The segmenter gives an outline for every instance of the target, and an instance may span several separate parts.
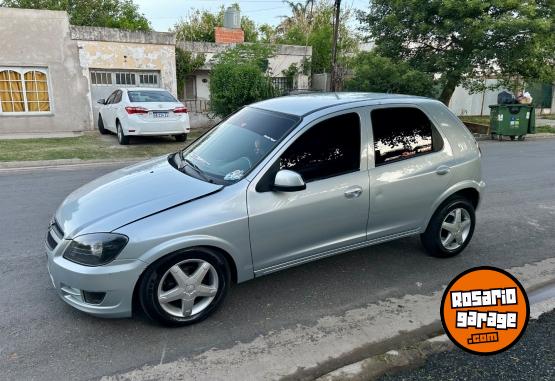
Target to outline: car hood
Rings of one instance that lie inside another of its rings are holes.
[[[66,238],[72,238],[78,235],[99,232],[109,232],[136,220],[186,202],[194,200],[220,190],[223,186],[202,181],[180,172],[169,164],[167,157],[154,159],[115,171],[99,178],[83,186],[72,193],[65,199],[54,216],[63,230]]]

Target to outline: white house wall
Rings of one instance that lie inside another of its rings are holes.
[[[490,111],[489,106],[497,104],[497,95],[505,89],[503,88],[471,94],[461,86],[457,86],[449,103],[449,108],[457,115],[489,115]],[[487,79],[485,83],[489,86],[494,85],[498,82],[494,79]]]
[[[0,134],[19,134],[23,136],[31,134],[51,134],[82,131],[92,126],[87,98],[88,80],[82,73],[79,63],[77,44],[70,37],[70,28],[67,12],[5,8],[0,7],[0,35],[2,39],[0,50],[0,67],[39,68],[46,71],[49,88],[51,110],[37,115],[22,113],[15,113],[0,115]]]
[[[203,71],[201,72],[197,72],[194,74],[196,77],[196,83],[197,99],[206,100],[210,100],[210,92],[209,88],[210,82],[210,76],[208,71]],[[204,83],[203,80],[207,80]]]

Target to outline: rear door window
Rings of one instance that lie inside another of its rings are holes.
[[[115,97],[113,101],[114,104],[116,104],[120,102],[122,98],[122,91],[120,90],[118,90],[115,95]]]
[[[111,94],[110,95],[107,99],[105,103],[106,104],[112,104],[115,98],[117,90],[115,91]]]
[[[374,140],[375,160],[375,165],[378,166],[427,154],[441,150],[443,146],[442,139],[430,120],[420,109],[413,107],[396,107],[392,108],[384,108],[376,109],[371,112],[371,117]]]

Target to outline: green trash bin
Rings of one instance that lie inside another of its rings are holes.
[[[505,105],[490,105],[490,132],[492,139],[502,140],[503,136],[509,136],[511,140],[524,140],[527,133],[535,133],[535,110],[533,106],[521,104],[509,104]]]

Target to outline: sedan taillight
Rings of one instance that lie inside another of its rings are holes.
[[[173,112],[175,114],[187,113],[188,111],[186,107],[178,107],[174,109]]]
[[[149,111],[145,108],[141,107],[134,107],[128,106],[126,107],[125,108],[126,112],[131,115],[132,114],[147,114],[148,112]]]

